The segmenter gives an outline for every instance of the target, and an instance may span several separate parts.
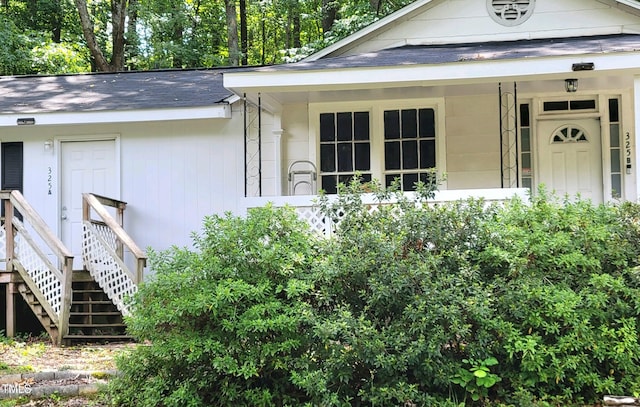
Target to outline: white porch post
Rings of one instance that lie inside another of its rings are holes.
[[[625,150],[630,147],[631,153],[631,161],[633,164],[631,171],[632,174],[626,174],[626,180],[632,179],[635,184],[633,190],[636,196],[629,197],[637,202],[640,198],[640,183],[638,179],[640,167],[640,154],[637,155],[636,146],[640,145],[640,76],[634,76],[633,102],[633,123],[628,126],[623,126],[622,137],[623,147]],[[629,140],[631,144],[628,148],[626,145],[626,131],[632,131]],[[626,158],[622,163],[626,167]],[[626,172],[626,168],[622,171]]]
[[[273,134],[274,146],[275,182],[275,187],[274,191],[276,196],[282,196],[282,186],[283,182],[282,175],[283,168],[282,155],[282,136],[284,131],[281,127],[281,114],[277,112],[274,116],[274,121],[272,133]]]

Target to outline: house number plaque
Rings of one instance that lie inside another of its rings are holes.
[[[626,131],[625,136],[625,152],[626,172],[627,174],[631,174],[632,165],[631,164],[631,150],[630,133]]]
[[[47,180],[48,190],[47,194],[50,195],[52,195],[52,168],[50,167],[48,167],[48,171]]]

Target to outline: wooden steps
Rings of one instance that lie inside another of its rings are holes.
[[[66,342],[96,342],[119,341],[128,341],[132,339],[126,332],[126,326],[120,312],[95,281],[89,279],[85,276],[72,283],[72,290],[73,294],[69,322],[69,333],[63,337]]]
[[[38,299],[25,282],[20,282],[17,286],[18,291],[22,297],[54,342],[55,342],[59,334],[58,327],[47,312]]]

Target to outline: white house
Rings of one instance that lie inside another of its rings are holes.
[[[66,251],[49,247],[44,254],[64,260],[73,256],[75,270],[115,263],[90,254],[87,222],[98,226],[106,221],[88,222],[81,193],[92,193],[127,202],[124,220],[127,237],[117,233],[113,241],[124,241],[124,263],[136,263],[137,247],[161,249],[190,243],[190,232],[198,230],[204,215],[229,211],[238,213],[269,200],[310,207],[311,197],[321,189],[332,193],[338,182],[349,179],[355,172],[387,183],[399,176],[406,190],[433,170],[446,175],[441,198],[481,195],[497,200],[545,184],[560,194],[580,194],[596,202],[639,199],[637,138],[640,128],[640,18],[640,2],[626,0],[420,0],[296,64],[250,68],[0,78],[0,189],[19,189]],[[27,301],[34,286],[23,283],[25,271],[0,274],[0,283],[6,284],[7,315],[18,290]],[[60,279],[60,305],[50,312],[58,327],[58,341],[67,334],[69,284]],[[21,254],[7,251],[8,264],[17,264]],[[123,273],[132,283],[135,288],[135,272]],[[323,227],[313,214],[305,213],[316,226]]]

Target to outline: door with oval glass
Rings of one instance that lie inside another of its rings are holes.
[[[554,191],[557,195],[562,197],[566,195],[573,197],[578,195],[597,204],[603,201],[602,156],[600,119],[593,119],[563,120],[538,120],[537,138],[538,158],[538,183],[546,186],[549,191]]]

